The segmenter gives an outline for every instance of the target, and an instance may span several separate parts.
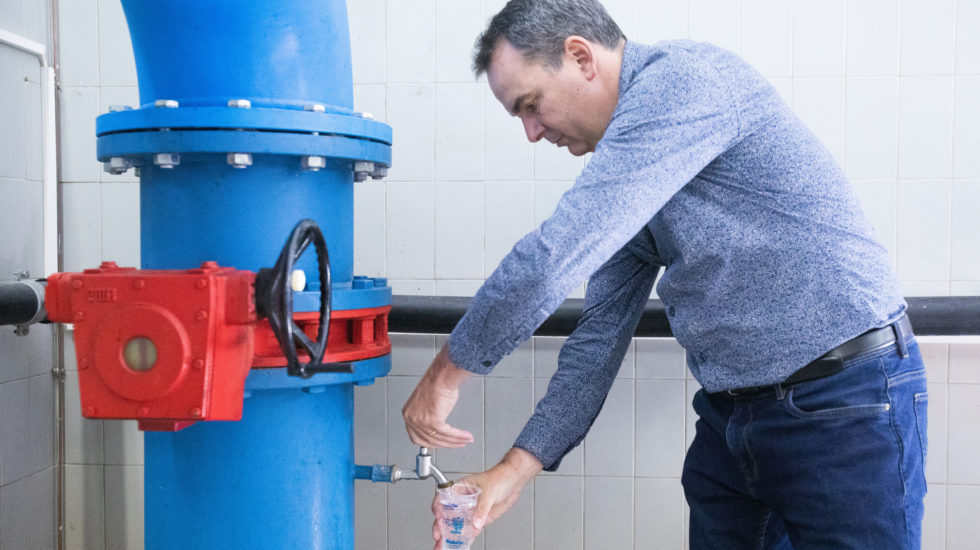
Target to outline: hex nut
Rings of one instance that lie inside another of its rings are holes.
[[[242,108],[247,109],[251,108],[251,104],[250,100],[246,99],[232,99],[227,102],[227,106],[233,108]]]
[[[313,104],[304,105],[304,111],[318,112],[322,113],[325,112],[325,105],[317,103]]]
[[[110,105],[108,111],[111,112],[115,112],[130,111],[134,109],[131,106],[127,105]]]
[[[356,172],[363,172],[370,173],[374,171],[375,167],[374,163],[369,161],[355,161],[353,169]]]
[[[251,153],[227,153],[227,163],[233,167],[238,168],[245,168],[252,165],[252,157]]]
[[[386,177],[388,173],[388,167],[383,165],[376,165],[375,169],[371,174],[372,179],[378,180],[382,179]]]
[[[171,169],[180,163],[180,155],[173,153],[158,153],[154,155],[154,164],[165,169]]]
[[[122,175],[134,166],[130,159],[123,157],[112,157],[108,162],[104,162],[104,171],[114,175]]]
[[[301,166],[303,170],[317,171],[326,167],[326,158],[322,156],[303,156],[301,159]]]
[[[167,99],[159,99],[154,102],[154,106],[158,108],[179,108],[179,102],[175,100]]]

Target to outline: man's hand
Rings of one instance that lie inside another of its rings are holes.
[[[449,359],[447,344],[440,351],[403,407],[402,412],[410,439],[417,445],[427,447],[463,447],[474,440],[473,436],[470,432],[453,427],[446,422],[459,397],[459,387],[463,380],[473,374],[458,367]]]
[[[478,487],[482,490],[473,516],[474,538],[480,533],[484,527],[490,524],[505,513],[519,498],[522,488],[542,470],[542,464],[533,454],[516,447],[511,449],[499,463],[488,471],[462,478],[458,483],[468,483]],[[439,495],[437,494],[432,503],[432,510],[436,518],[433,525],[434,550],[439,550],[442,536],[439,526]]]

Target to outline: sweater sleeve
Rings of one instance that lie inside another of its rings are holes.
[[[576,329],[563,346],[559,355],[558,368],[551,380],[547,391],[514,444],[535,455],[549,471],[555,471],[563,457],[582,441],[601,409],[622,362],[660,267],[636,256],[626,248],[618,252],[590,278],[582,317]]]

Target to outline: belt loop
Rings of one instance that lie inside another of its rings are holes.
[[[786,397],[787,391],[787,387],[782,384],[775,384],[775,390],[777,398],[777,401],[782,401]]]
[[[891,325],[895,333],[898,350],[903,359],[909,357],[908,347],[906,341],[906,335],[904,332],[901,322],[902,318]]]

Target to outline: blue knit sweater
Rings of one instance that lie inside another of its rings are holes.
[[[555,469],[561,457],[582,440],[600,410],[661,267],[666,268],[657,287],[676,338],[687,351],[690,371],[708,391],[777,383],[822,354],[862,332],[895,321],[906,309],[885,249],[877,241],[847,179],[829,152],[792,112],[765,78],[734,54],[706,43],[675,41],[646,46],[628,42],[623,53],[618,104],[593,157],[547,221],[517,243],[480,290],[448,341],[451,360],[466,369],[483,375],[531,334],[573,289],[589,278],[583,319],[560,353],[558,372],[515,445],[534,453],[548,469]]]

